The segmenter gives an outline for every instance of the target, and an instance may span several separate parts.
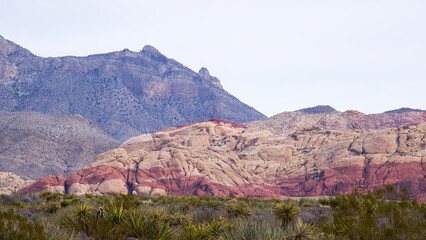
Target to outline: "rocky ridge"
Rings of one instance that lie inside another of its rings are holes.
[[[318,106],[316,107],[303,109],[293,112],[284,112],[273,116],[265,120],[261,120],[245,123],[248,126],[256,127],[257,129],[268,130],[275,134],[286,136],[294,132],[298,129],[311,126],[315,126],[323,129],[332,130],[339,130],[343,131],[348,130],[360,130],[364,131],[371,130],[375,130],[391,128],[397,128],[404,125],[417,125],[426,122],[426,112],[422,110],[408,109],[400,109],[379,114],[364,114],[354,110],[350,110],[343,112],[339,112],[328,106]]]
[[[120,147],[98,155],[91,164],[66,178],[49,176],[20,190],[23,192],[34,191],[34,185],[39,189],[64,186],[64,192],[72,194],[98,194],[131,193],[141,195],[212,195],[264,197],[285,197],[318,196],[350,193],[354,187],[370,189],[383,186],[388,183],[399,186],[407,187],[410,195],[421,201],[426,201],[425,168],[426,153],[425,144],[426,124],[379,130],[364,131],[354,130],[341,131],[321,129],[317,127],[305,127],[285,136],[275,135],[268,131],[258,130],[216,119],[206,122],[200,122],[132,138],[123,143]]]
[[[13,112],[0,114],[0,171],[7,172],[12,172],[24,179],[37,179],[50,174],[56,174],[60,173],[66,176],[89,164],[92,159],[97,155],[110,149],[118,147],[120,143],[117,139],[113,138],[97,127],[95,123],[78,115],[65,114],[57,116],[47,115],[35,112]]]
[[[13,112],[26,110],[49,114],[58,115],[63,113],[78,114],[93,121],[102,129],[114,137],[122,141],[134,136],[144,133],[151,133],[165,128],[194,122],[207,120],[212,117],[216,117],[236,122],[245,122],[267,118],[251,107],[241,102],[223,89],[218,79],[210,75],[207,69],[203,68],[197,73],[174,60],[166,57],[153,47],[147,45],[139,52],[126,50],[83,57],[75,57],[71,56],[42,58],[34,55],[29,51],[0,36],[0,111]]]

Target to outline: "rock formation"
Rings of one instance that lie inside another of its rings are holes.
[[[0,171],[6,171],[11,172],[25,179],[37,179],[50,174],[56,174],[60,173],[66,176],[89,164],[92,159],[97,155],[108,150],[119,146],[120,142],[107,134],[102,130],[97,127],[95,123],[80,116],[76,115],[65,114],[57,116],[52,116],[34,112],[15,112],[0,114]]]
[[[400,109],[378,114],[364,114],[360,112],[352,110],[341,112],[336,111],[334,108],[327,106],[318,106],[316,107],[303,109],[293,112],[284,112],[271,117],[265,120],[260,120],[246,123],[247,126],[252,126],[258,129],[267,130],[275,134],[286,136],[294,132],[298,129],[311,126],[315,126],[329,130],[375,130],[391,128],[397,128],[404,125],[417,125],[426,122],[426,112],[422,110],[412,109]]]
[[[425,144],[426,124],[371,131],[350,130],[344,131],[326,130],[315,127],[307,127],[297,130],[286,136],[275,135],[268,131],[263,131],[216,119],[205,122],[200,122],[179,127],[166,129],[152,134],[146,134],[129,139],[118,148],[103,153],[94,158],[91,164],[66,178],[64,185],[64,192],[72,194],[98,194],[131,193],[141,195],[212,195],[264,197],[309,196],[318,196],[350,193],[354,187],[372,190],[388,183],[402,187],[407,187],[410,195],[422,201],[426,201],[425,169],[426,151]],[[33,191],[33,185],[43,186],[41,182],[22,188],[23,192]],[[61,182],[58,177],[51,177],[55,181],[46,181],[51,188],[54,182]]]
[[[134,136],[144,133],[151,133],[168,127],[181,125],[197,121],[205,121],[212,117],[216,117],[236,122],[247,122],[266,118],[262,113],[243,103],[225,91],[217,78],[211,76],[207,69],[203,68],[197,73],[176,61],[165,56],[152,46],[146,46],[139,52],[126,50],[83,57],[57,57],[43,58],[34,55],[29,51],[0,36],[0,111],[12,112],[26,110],[39,112],[47,114],[60,114],[64,113],[77,114],[93,121],[102,129],[114,137],[122,141]]]
[[[33,180],[24,180],[22,179],[18,176],[10,172],[0,172],[0,194],[9,195],[30,184],[34,182]]]

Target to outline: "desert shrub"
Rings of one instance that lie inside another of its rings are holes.
[[[85,194],[84,197],[88,199],[91,199],[95,196],[92,194]]]
[[[196,207],[200,207],[201,205],[201,199],[199,197],[191,196],[184,196],[183,199],[184,201],[189,203],[192,206]]]
[[[226,210],[229,216],[232,217],[247,217],[252,215],[252,211],[247,204],[248,203],[242,202],[239,202],[235,203],[231,203],[226,206]]]
[[[81,236],[78,234],[72,231],[71,232],[67,231],[64,229],[58,228],[57,226],[53,226],[49,225],[47,226],[45,226],[46,235],[46,239],[49,240],[60,240],[64,239],[69,240],[76,240],[81,239]]]
[[[62,222],[62,226],[75,232],[80,232],[89,237],[96,239],[122,239],[122,233],[123,231],[122,226],[118,226],[111,218],[107,218],[106,214],[103,214],[101,208],[95,211],[93,207],[90,206],[86,203],[79,203],[67,214],[63,218]]]
[[[207,208],[199,208],[191,212],[191,214],[193,218],[193,222],[196,223],[204,223],[213,221],[215,219],[220,218],[222,213],[221,211],[217,211],[213,209]]]
[[[312,223],[308,224],[305,223],[299,218],[295,221],[289,224],[285,227],[284,233],[285,239],[298,239],[313,240],[320,239],[321,235],[322,235],[320,231],[316,228],[314,226]]]
[[[339,204],[334,205],[331,214],[331,220],[322,219],[318,224],[324,232],[349,239],[426,239],[426,210],[426,206],[415,201],[408,201],[408,193],[403,189],[398,193],[393,186],[387,186],[386,189],[377,190],[373,193],[359,190],[348,196],[337,196],[332,198],[330,202],[336,202]],[[391,200],[398,197],[401,200]]]
[[[62,198],[64,199],[68,199],[68,200],[72,199],[79,198],[78,196],[70,194],[64,194]]]
[[[300,198],[298,205],[301,207],[313,207],[318,206],[318,202],[316,200],[312,199],[304,198]]]
[[[206,206],[209,208],[214,209],[218,209],[219,207],[223,205],[224,204],[220,201],[213,199],[209,199],[207,202]]]
[[[17,239],[24,240],[29,239],[42,240],[46,239],[46,233],[43,226],[38,223],[39,222],[34,221],[30,221],[21,215],[16,213],[12,208],[7,211],[0,211],[0,239]]]
[[[304,207],[316,207],[316,204],[315,203],[310,201],[305,201],[307,202],[304,202],[299,206]]]
[[[44,196],[42,194],[42,196],[45,200],[45,201],[49,202],[58,201],[62,198],[62,194],[58,193],[43,192]]]
[[[141,212],[133,212],[125,219],[125,223],[127,228],[127,232],[130,237],[136,237],[140,239],[173,239],[177,238],[176,230],[171,227],[169,223],[165,222],[156,216],[159,216],[154,214],[149,214],[144,211]]]
[[[63,200],[60,202],[61,207],[64,208],[70,205],[71,203],[71,201],[69,200],[65,200],[67,199]]]
[[[238,221],[233,225],[233,229],[231,231],[229,230],[222,234],[222,239],[243,239],[247,240],[268,239],[284,239],[284,233],[280,223],[275,221],[260,221],[256,222],[248,221]]]
[[[321,198],[317,200],[319,201],[318,202],[322,205],[325,206],[329,206],[330,204],[330,203],[328,199],[329,198]]]
[[[41,206],[41,210],[46,213],[55,213],[61,208],[59,204],[56,202],[49,202],[47,203],[46,203]]]
[[[172,226],[178,226],[189,225],[193,223],[193,219],[191,215],[177,214],[172,214],[174,215],[170,215],[166,216],[166,221]]]
[[[115,196],[115,201],[118,202],[122,202],[123,204],[123,208],[129,211],[136,208],[141,205],[141,202],[138,196],[127,194],[121,194],[116,197]]]
[[[194,225],[195,224],[192,224],[188,225],[182,226],[181,239],[184,240],[203,240],[210,239],[212,235],[211,231],[204,225],[200,224]]]
[[[213,237],[218,237],[225,233],[227,231],[231,230],[233,226],[231,225],[233,224],[228,223],[224,220],[219,220],[215,219],[209,223],[207,223],[207,228],[209,229],[210,233]]]

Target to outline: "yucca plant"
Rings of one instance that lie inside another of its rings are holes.
[[[215,219],[209,223],[207,223],[207,227],[210,231],[212,235],[217,237],[219,236],[227,230],[228,230],[232,228],[232,224],[228,223],[224,222],[226,221],[220,220]]]
[[[318,232],[314,227],[312,224],[307,224],[303,222],[299,217],[296,222],[291,222],[293,223],[288,224],[285,230],[285,239],[292,240],[313,240],[318,239]]]
[[[77,219],[82,220],[90,215],[93,208],[88,205],[87,203],[78,203],[72,211],[72,213]]]
[[[176,229],[173,229],[170,225],[169,223],[163,222],[159,222],[158,224],[157,222],[156,230],[150,239],[163,240],[172,240],[177,238]]]
[[[148,236],[149,234],[150,228],[149,230],[150,225],[146,220],[146,212],[144,211],[142,212],[129,214],[127,219],[126,217],[125,222],[125,223],[128,229],[129,235],[133,237],[142,238]]]
[[[248,217],[252,215],[252,211],[248,205],[244,202],[240,202],[236,203],[230,203],[226,208],[226,209],[228,213],[231,217],[236,217],[240,216],[244,217]]]
[[[153,215],[149,215],[144,211],[140,212],[134,212],[128,215],[128,216],[124,221],[126,225],[128,232],[129,236],[133,237],[137,237],[139,239],[153,239],[157,240],[170,239],[176,239],[177,237],[176,230],[171,227],[169,223],[165,223],[165,222],[154,219]]]
[[[275,216],[276,216],[282,221],[283,225],[284,226],[285,226],[294,219],[296,215],[298,215],[301,211],[301,209],[297,207],[293,204],[284,202],[285,203],[277,204],[275,207],[272,212]]]
[[[210,239],[211,235],[211,233],[208,228],[201,224],[196,225],[190,224],[191,225],[182,226],[182,230],[183,230],[181,234],[181,239],[186,240],[201,240]]]
[[[120,205],[115,202],[109,201],[108,204],[104,205],[105,212],[107,216],[114,224],[119,225],[125,218],[127,214],[127,212],[124,208],[123,206],[123,202],[122,201]]]

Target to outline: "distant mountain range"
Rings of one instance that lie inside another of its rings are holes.
[[[292,133],[301,128],[309,126],[314,126],[329,130],[375,130],[391,128],[397,128],[404,125],[417,125],[426,121],[426,111],[417,109],[403,108],[378,114],[366,114],[353,110],[349,110],[344,112],[340,112],[329,106],[324,106],[319,106],[303,109],[292,112],[284,112],[273,116],[265,120],[262,120],[246,123],[247,126],[253,126],[259,129],[267,130],[279,135],[287,135]]]
[[[45,58],[36,56],[26,49],[0,36],[0,111],[13,112],[26,110],[49,114],[60,114],[64,113],[77,114],[93,121],[102,129],[112,136],[122,141],[134,136],[144,133],[154,132],[172,126],[176,126],[197,121],[203,121],[213,117],[241,123],[266,118],[263,114],[243,103],[223,89],[218,79],[210,75],[207,69],[203,68],[197,73],[176,61],[165,56],[152,46],[145,46],[141,52],[134,52],[126,50],[83,57],[53,57]]]

